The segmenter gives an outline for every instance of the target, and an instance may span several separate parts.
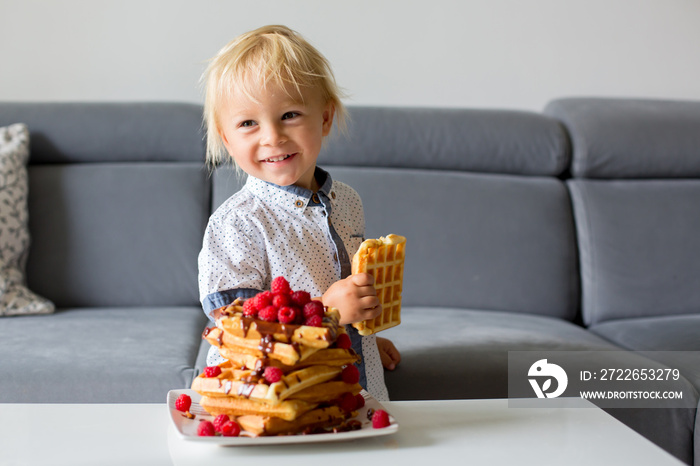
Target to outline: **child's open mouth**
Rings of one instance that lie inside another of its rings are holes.
[[[269,163],[276,163],[281,162],[288,159],[293,156],[297,154],[295,153],[291,154],[286,154],[281,156],[273,157],[266,159],[263,160],[264,162]]]

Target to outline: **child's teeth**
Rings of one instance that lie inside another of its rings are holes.
[[[268,162],[278,162],[284,160],[289,157],[289,155],[285,155],[279,157],[267,159]]]

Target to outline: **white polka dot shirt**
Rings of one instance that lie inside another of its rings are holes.
[[[210,217],[199,258],[199,291],[203,309],[209,318],[212,310],[230,303],[238,297],[247,298],[270,288],[273,277],[283,276],[288,280],[293,290],[306,290],[313,296],[320,296],[336,281],[351,274],[351,259],[364,238],[364,214],[361,200],[357,192],[347,185],[333,180],[327,172],[317,167],[315,175],[320,188],[317,193],[297,186],[280,186],[249,176],[243,188],[224,202]],[[360,383],[379,401],[389,400],[375,336],[361,337],[354,328],[347,326],[354,348],[362,358]],[[211,347],[207,361],[208,366],[224,361],[217,348]]]

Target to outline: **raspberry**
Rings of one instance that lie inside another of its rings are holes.
[[[221,414],[217,416],[216,416],[213,422],[214,429],[218,432],[222,432],[222,427],[225,423],[230,421],[230,418],[225,414]]]
[[[303,306],[303,310],[304,318],[307,319],[313,316],[318,316],[322,318],[324,315],[324,308],[323,304],[319,301],[311,301]]]
[[[390,424],[389,414],[383,410],[378,410],[374,412],[372,418],[372,422],[373,428],[381,428],[388,427]]]
[[[264,308],[258,312],[258,319],[269,322],[277,322],[277,308],[271,305]]]
[[[273,294],[269,291],[263,291],[254,296],[253,299],[256,309],[260,310],[272,304]]]
[[[321,317],[319,316],[311,316],[305,320],[304,325],[315,327],[322,327],[323,321]]]
[[[259,308],[256,305],[255,299],[253,298],[249,298],[251,299],[246,300],[243,305],[243,312],[244,316],[248,317],[255,318],[257,314]]]
[[[264,369],[263,376],[268,384],[271,384],[280,381],[283,375],[283,371],[279,367],[269,366]]]
[[[223,436],[232,437],[237,437],[240,433],[241,429],[238,423],[234,421],[228,421],[223,424],[220,431]]]
[[[198,436],[214,436],[215,434],[215,430],[214,426],[211,421],[204,420],[199,423],[199,424],[197,428],[197,432]]]
[[[289,306],[285,306],[280,308],[277,314],[277,318],[280,323],[287,324],[293,324],[297,321],[300,314],[299,310],[297,308]]]
[[[204,369],[204,377],[210,378],[217,377],[221,374],[221,368],[218,366],[209,366]]]
[[[338,335],[335,344],[336,347],[342,349],[347,349],[351,348],[352,345],[351,340],[348,334],[343,333],[343,334]]]
[[[359,382],[360,376],[359,370],[356,366],[352,365],[347,365],[342,371],[341,377],[344,383],[351,384],[355,384]]]
[[[292,303],[290,295],[281,293],[277,293],[273,295],[272,304],[273,305],[279,309]]]
[[[273,294],[278,293],[291,294],[291,289],[289,283],[284,277],[280,276],[273,279],[271,286],[271,290]]]
[[[340,408],[348,414],[357,409],[357,401],[354,395],[350,392],[346,392],[338,399],[337,403]]]
[[[184,412],[188,412],[191,406],[191,399],[188,395],[184,394],[181,394],[177,399],[175,403],[175,408],[179,411]]]
[[[301,308],[311,301],[310,293],[300,290],[298,291],[294,291],[291,295],[291,299],[294,304]]]
[[[359,409],[365,406],[365,399],[363,395],[358,393],[355,397],[357,404],[357,408],[355,409]]]

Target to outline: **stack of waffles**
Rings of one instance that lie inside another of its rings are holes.
[[[382,307],[382,313],[373,319],[353,324],[360,334],[366,336],[399,325],[400,321],[401,301],[404,269],[406,237],[391,234],[377,239],[368,239],[363,242],[353,258],[352,265],[352,273],[368,273],[374,276],[375,281],[374,285]]]
[[[216,367],[210,367],[193,381],[192,389],[202,394],[200,405],[212,415],[226,414],[237,421],[243,430],[254,436],[290,434],[309,432],[341,426],[355,414],[356,402],[347,403],[348,398],[356,399],[361,389],[356,376],[357,370],[354,365],[360,358],[350,347],[349,338],[343,326],[339,326],[339,313],[336,309],[325,308],[321,326],[303,325],[264,321],[244,314],[244,302],[239,300],[216,311],[216,327],[206,329],[203,336],[209,343],[217,347],[227,361]]]

